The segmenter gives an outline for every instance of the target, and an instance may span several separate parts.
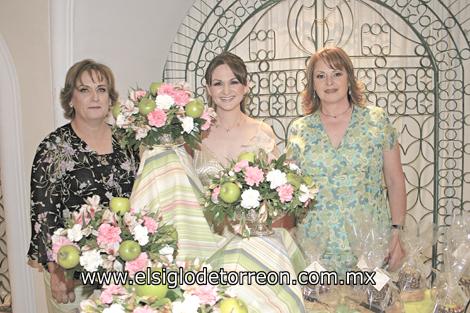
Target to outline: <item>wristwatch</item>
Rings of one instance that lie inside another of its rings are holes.
[[[403,231],[404,229],[404,225],[396,224],[392,224],[391,227],[393,229],[399,230]]]

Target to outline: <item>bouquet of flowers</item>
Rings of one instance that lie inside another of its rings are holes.
[[[99,271],[103,272],[116,271],[121,272],[125,270],[131,273],[138,271],[151,260],[157,260],[163,263],[171,264],[176,253],[177,235],[176,229],[171,225],[162,224],[160,215],[144,209],[140,210],[131,209],[128,198],[115,197],[110,200],[110,208],[106,208],[100,205],[100,197],[96,195],[87,199],[78,212],[74,212],[70,218],[66,220],[65,227],[55,231],[52,237],[52,259],[65,269],[69,275],[75,272],[92,272]]]
[[[174,279],[168,279],[167,283],[154,281],[149,284],[136,285],[129,283],[122,285],[110,285],[104,286],[100,292],[94,294],[88,299],[81,302],[80,307],[82,313],[164,313],[209,313],[214,312],[227,313],[232,312],[247,313],[248,311],[245,304],[231,294],[230,289],[225,290],[219,286],[210,284],[202,285],[195,284],[189,285],[179,285],[175,283],[181,278],[174,275]],[[198,259],[193,261],[177,262],[165,268],[166,273],[180,274],[192,272],[201,272],[204,267],[207,271],[211,271],[210,266],[200,263]],[[153,268],[161,268],[161,264],[154,263]],[[155,270],[161,274],[161,270]]]
[[[265,235],[271,233],[270,228],[274,219],[287,214],[299,217],[303,216],[307,209],[312,203],[318,190],[311,177],[302,175],[301,171],[297,165],[286,161],[285,154],[276,160],[269,160],[265,151],[260,150],[257,154],[253,152],[244,152],[238,157],[238,161],[232,161],[228,167],[213,178],[204,196],[204,207],[212,216],[216,225],[222,223],[227,219],[232,222],[234,231],[246,237],[253,235]]]
[[[181,144],[185,142],[194,149],[201,139],[201,132],[209,129],[216,116],[214,109],[206,107],[201,99],[192,99],[186,83],[177,84],[155,83],[150,84],[149,90],[137,89],[131,89],[127,100],[123,103],[117,103],[112,109],[112,113],[116,121],[114,130],[121,142],[122,146],[129,146],[135,150],[139,148],[141,144],[145,146]]]

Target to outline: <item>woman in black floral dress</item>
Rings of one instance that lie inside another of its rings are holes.
[[[63,270],[51,259],[51,237],[56,229],[63,227],[63,219],[80,208],[86,198],[95,195],[100,196],[102,204],[106,205],[113,196],[130,196],[136,170],[136,156],[129,152],[121,149],[117,141],[112,135],[111,128],[105,121],[111,106],[117,101],[118,95],[114,86],[114,75],[108,67],[90,60],[84,60],[72,66],[67,73],[65,85],[61,92],[61,104],[64,110],[64,114],[71,122],[57,129],[46,137],[39,146],[34,159],[31,178],[31,213],[32,235],[28,256],[30,265],[46,269],[46,289],[48,293],[49,312],[73,312],[77,311],[80,298],[86,286],[80,286],[75,289],[76,281],[65,279]]]

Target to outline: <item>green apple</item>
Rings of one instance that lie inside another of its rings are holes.
[[[110,204],[110,209],[117,214],[122,215],[130,210],[130,202],[128,198],[122,197],[115,197],[111,199]]]
[[[57,259],[58,263],[62,268],[66,269],[70,269],[75,267],[79,264],[80,256],[80,251],[76,246],[70,245],[63,245],[58,251]]]
[[[301,183],[301,177],[291,172],[290,172],[286,174],[287,182],[292,185],[296,188],[299,188]]]
[[[158,299],[163,299],[166,295],[168,291],[168,285],[164,284],[160,284],[158,285],[154,284],[146,285],[148,284],[144,284],[142,285],[136,285],[135,290],[137,295],[141,297],[147,296],[148,297],[155,297]],[[161,269],[155,269],[151,272],[160,271],[161,273]]]
[[[121,258],[125,261],[132,261],[136,259],[141,253],[141,248],[138,242],[137,242],[133,240],[126,240],[122,242],[121,242],[119,246],[119,250],[118,251]]]
[[[242,152],[238,157],[238,161],[240,161],[245,160],[249,162],[254,163],[256,155],[254,152]]]
[[[187,116],[194,118],[199,118],[202,114],[204,110],[204,104],[201,99],[198,98],[191,101],[185,106],[185,112]]]
[[[312,186],[313,182],[313,180],[311,176],[305,176],[304,178],[303,176],[303,181],[308,187]]]
[[[219,305],[220,313],[248,313],[248,309],[246,305],[242,300],[235,298],[226,298],[221,301]]]
[[[149,89],[150,93],[152,96],[156,96],[158,91],[158,90],[162,84],[162,82],[152,82],[150,85]]]
[[[221,187],[220,191],[219,196],[224,202],[228,203],[232,203],[236,202],[239,198],[241,193],[241,191],[238,185],[232,182],[225,182]]]
[[[146,115],[154,110],[156,106],[156,104],[154,100],[147,98],[142,98],[139,103],[138,105],[139,111],[140,114],[146,116]]]
[[[116,102],[112,107],[111,111],[112,113],[112,117],[113,115],[114,119],[117,119],[117,116],[120,114],[121,110],[120,106],[121,106],[120,102]]]

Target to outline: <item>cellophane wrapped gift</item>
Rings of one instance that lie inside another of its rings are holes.
[[[432,234],[434,234],[433,227],[431,226],[422,231],[411,227],[407,228],[402,237],[402,242],[404,243],[407,254],[404,262],[397,274],[397,285],[400,291],[400,296],[403,302],[411,302],[422,301],[425,295],[425,291],[428,286],[428,282],[425,275],[423,251],[433,245],[433,238],[438,238]]]
[[[308,234],[301,230],[297,230],[295,236],[297,241],[303,249],[302,249],[306,262],[309,265],[303,270],[306,272],[314,272],[319,273],[323,271],[327,271],[322,264],[321,257],[326,249],[328,238],[328,232],[325,228],[320,228],[315,231]],[[330,289],[330,285],[312,284],[303,286],[302,290],[305,301],[316,302],[314,301],[321,302]]]
[[[388,247],[390,232],[373,226],[376,225],[371,217],[365,216],[361,216],[358,223],[351,223],[347,225],[348,237],[351,249],[356,256],[358,260],[356,268],[364,272],[375,272],[374,279],[375,284],[370,283],[363,285],[357,285],[353,287],[354,292],[352,293],[361,304],[373,312],[402,313],[404,312],[403,304],[399,296],[399,291],[397,287],[393,282],[390,274],[386,271],[388,251]]]
[[[468,270],[468,265],[470,261],[470,235],[467,224],[462,221],[466,220],[460,215],[454,216],[453,221],[446,234],[446,247],[443,252],[444,261],[443,266],[443,270],[438,275],[437,283],[433,289],[433,293],[435,304],[433,313],[464,313],[469,298],[465,293],[462,287],[459,283],[464,276],[469,274],[464,271]]]

